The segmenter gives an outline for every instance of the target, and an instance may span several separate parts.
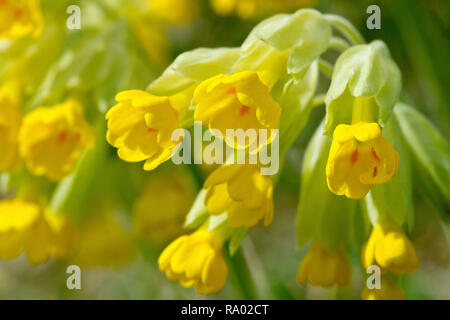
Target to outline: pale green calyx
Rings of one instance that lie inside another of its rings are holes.
[[[325,100],[327,107],[327,119],[325,127],[325,133],[331,136],[336,126],[342,123],[348,124],[352,123],[352,117],[355,104],[360,108],[362,100],[367,107],[367,110],[371,109],[371,119],[359,119],[371,122],[378,122],[382,127],[386,123],[390,116],[393,108],[398,99],[401,88],[401,74],[398,67],[392,59],[388,49],[384,43],[380,40],[376,40],[366,45],[359,45],[352,47],[344,52],[337,60],[333,74],[331,84],[326,96]]]

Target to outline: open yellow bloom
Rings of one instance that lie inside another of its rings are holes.
[[[184,287],[188,287],[195,286],[196,291],[200,294],[208,294],[217,292],[224,286],[227,276],[227,266],[222,255],[222,247],[224,240],[222,232],[216,230],[208,231],[208,222],[205,225],[190,235],[181,236],[164,249],[158,260],[159,268],[171,280],[177,280]]]
[[[5,200],[0,202],[0,258],[8,260],[14,259],[24,251],[31,265],[36,265],[44,263],[52,256],[59,258],[66,258],[73,253],[73,233],[66,232],[72,228],[66,218],[62,216],[57,216],[47,210],[42,208],[36,203],[16,199],[12,200]]]
[[[81,107],[75,100],[68,100],[61,104],[50,107],[38,107],[25,116],[19,134],[19,146],[21,155],[24,159],[29,170],[36,175],[45,175],[50,179],[56,181],[61,180],[71,172],[85,148],[89,148],[93,147],[95,140],[94,133],[88,122],[84,119]]]
[[[8,83],[0,88],[0,151],[1,149],[0,158],[0,171],[8,170],[16,164],[18,156],[18,135],[21,122],[21,115],[19,103],[19,97],[17,88],[13,83]]]
[[[333,136],[333,141],[330,150],[326,170],[327,181],[330,190],[338,195],[345,195],[350,198],[355,199],[359,199],[365,196],[370,189],[371,185],[385,183],[391,180],[397,172],[399,163],[399,156],[395,149],[382,137],[380,128],[377,123],[372,123],[360,122],[352,125],[341,124],[336,127]]]
[[[260,166],[254,165],[232,164],[222,166],[212,172],[205,182],[204,187],[207,191],[205,198],[205,204],[210,214],[217,215],[227,212],[227,220],[229,225],[234,227],[245,226],[250,227],[255,225],[263,218],[266,226],[272,222],[273,218],[273,184],[269,177],[260,174]]]
[[[404,300],[405,298],[404,292],[402,288],[397,286],[393,284],[387,279],[384,276],[381,280],[381,285],[380,289],[375,289],[364,288],[361,294],[361,299],[366,300]]]
[[[42,15],[40,8],[39,0],[0,0],[0,39],[8,39],[13,40],[30,34],[34,36],[38,36],[41,34],[43,26]]]
[[[273,137],[271,134],[271,129],[278,129],[279,125],[281,110],[280,105],[271,97],[269,88],[260,80],[257,72],[253,71],[244,71],[229,75],[225,75],[221,74],[204,81],[197,87],[194,93],[194,98],[197,104],[194,115],[194,120],[209,124],[209,128],[220,130],[220,134],[225,138],[227,129],[241,129],[245,131],[249,129],[256,130],[256,135],[259,136],[259,130],[263,129],[267,130],[267,140],[263,141],[262,145],[270,142]],[[242,141],[236,141],[233,136],[226,139],[227,144],[233,147],[243,148],[253,144],[254,140],[246,139],[245,143]],[[212,130],[212,134],[218,135],[217,130]]]
[[[108,123],[107,139],[110,144],[118,149],[118,155],[122,160],[130,162],[138,162],[146,160],[144,166],[144,170],[152,170],[162,163],[170,159],[173,148],[181,141],[171,141],[173,131],[179,128],[178,113],[172,106],[168,97],[161,97],[153,95],[141,90],[127,90],[119,93],[116,97],[118,104],[112,107],[108,112],[106,116]]]
[[[330,251],[313,241],[305,256],[302,261],[298,270],[297,280],[301,285],[305,286],[307,282],[314,286],[320,286],[328,288],[334,285],[343,286],[348,286],[351,281],[351,275],[352,271],[351,264],[347,256],[341,248],[337,248],[332,251]]]
[[[183,233],[183,225],[185,217],[195,199],[195,194],[196,190],[195,185],[190,176],[181,171],[173,170],[165,172],[159,172],[148,179],[134,207],[133,226],[136,233],[140,235],[146,236],[158,243],[162,243],[172,240]]]
[[[419,264],[419,260],[416,254],[415,248],[401,228],[393,224],[379,224],[373,229],[368,241],[363,248],[361,257],[364,267],[367,268],[372,265],[379,265],[383,271],[388,270],[395,274],[409,274],[415,271]]]

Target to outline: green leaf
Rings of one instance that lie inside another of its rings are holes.
[[[415,185],[420,189],[444,212],[449,210],[450,206],[450,146],[431,122],[417,111],[411,107],[402,103],[398,103],[395,108],[394,112],[410,151],[412,158],[415,171],[414,178],[416,181]]]
[[[209,216],[207,209],[204,204],[206,194],[206,190],[202,189],[197,196],[191,209],[187,215],[185,221],[184,226],[185,228],[194,229],[200,226]]]

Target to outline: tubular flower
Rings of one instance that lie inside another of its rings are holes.
[[[40,7],[39,0],[0,0],[0,39],[5,39],[14,40],[30,34],[36,37],[40,35],[43,27],[42,14]]]
[[[222,166],[212,172],[205,182],[204,187],[207,191],[205,198],[205,204],[210,214],[217,215],[227,212],[227,220],[229,225],[233,227],[245,226],[250,227],[255,225],[263,218],[266,226],[272,222],[273,218],[273,188],[272,181],[266,176],[261,175],[259,166],[255,165],[248,165],[232,164]]]
[[[195,199],[195,185],[188,175],[183,172],[174,171],[156,175],[151,177],[144,187],[139,198],[135,204],[134,210],[133,223],[134,230],[137,234],[147,236],[156,242],[162,243],[172,240],[183,233],[183,223],[187,212]]]
[[[374,289],[364,288],[361,294],[361,299],[366,300],[404,300],[405,298],[404,292],[402,288],[392,284],[389,280],[382,276],[381,280],[381,284],[380,289]]]
[[[95,140],[93,131],[88,122],[84,119],[81,107],[75,100],[67,100],[66,102],[52,107],[39,107],[26,115],[19,133],[19,146],[21,155],[24,159],[29,170],[36,175],[45,175],[50,179],[56,181],[61,180],[71,172],[86,147],[90,148],[94,146]]]
[[[15,165],[18,155],[18,150],[17,143],[19,130],[21,122],[21,114],[19,104],[19,98],[16,86],[12,84],[7,84],[0,88],[0,148],[2,151],[0,155],[0,171],[8,170]]]
[[[352,270],[350,261],[342,249],[340,248],[330,251],[313,241],[298,269],[297,280],[301,285],[305,286],[307,282],[314,286],[320,286],[328,288],[334,285],[343,286],[348,286],[350,283]]]
[[[409,274],[415,271],[419,264],[419,260],[416,254],[415,248],[401,228],[393,224],[385,225],[379,224],[373,229],[368,241],[363,248],[361,257],[364,267],[367,268],[372,265],[379,265],[384,270],[388,270],[395,274]]]
[[[228,270],[222,255],[222,247],[224,240],[223,233],[217,230],[208,231],[208,224],[205,225],[192,234],[182,236],[177,239],[167,246],[160,256],[158,262],[160,271],[165,272],[169,280],[177,280],[184,287],[188,287],[195,286],[196,291],[200,294],[210,294],[218,291],[224,286],[226,279]]]
[[[338,195],[345,195],[350,198],[355,199],[359,199],[365,196],[368,192],[371,185],[389,182],[397,173],[399,161],[399,156],[395,149],[382,137],[380,128],[378,124],[374,123],[358,122],[360,123],[349,125],[341,124],[336,127],[333,136],[333,141],[330,150],[326,168],[326,173],[328,186],[331,191]]]
[[[36,203],[16,199],[12,200],[5,200],[0,202],[0,258],[8,260],[14,259],[24,251],[31,265],[36,265],[44,263],[52,256],[59,258],[66,258],[70,253],[71,234],[66,232],[69,228],[69,222],[62,216],[55,216],[47,210],[42,208]]]
[[[80,227],[79,236],[79,244],[77,254],[75,258],[75,263],[85,267],[93,267],[98,266],[120,268],[132,262],[136,256],[136,251],[132,240],[132,236],[121,224],[111,211],[107,211],[101,212],[101,209],[97,209],[91,216],[84,220]]]
[[[144,91],[138,90],[129,90],[119,93],[116,97],[117,104],[109,110],[106,116],[108,123],[107,141],[113,146],[118,148],[118,155],[122,160],[130,162],[138,162],[146,160],[144,166],[144,170],[152,170],[162,163],[171,158],[173,148],[181,141],[172,141],[171,137],[174,130],[179,129],[178,115],[177,111],[172,107],[168,97],[161,97],[152,95]]]
[[[244,71],[229,75],[225,75],[221,74],[204,81],[197,87],[194,93],[194,99],[197,103],[194,115],[194,120],[208,123],[211,130],[213,134],[218,135],[217,130],[219,130],[222,137],[226,139],[227,144],[233,147],[243,148],[253,144],[261,129],[267,130],[266,139],[261,145],[269,143],[272,139],[271,129],[278,129],[279,125],[281,110],[279,105],[272,97],[268,88],[260,79],[257,72],[253,71]],[[245,131],[249,129],[256,130],[256,134],[253,138],[249,135],[245,142],[239,139],[235,140],[234,137],[226,137],[227,129],[241,129]]]

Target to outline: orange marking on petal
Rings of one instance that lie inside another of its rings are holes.
[[[373,146],[371,149],[371,151],[372,155],[375,160],[377,161],[381,161],[381,160],[378,156]]]
[[[147,131],[148,133],[152,133],[158,131],[157,129],[152,128],[148,128]]]
[[[66,141],[68,137],[68,132],[66,131],[61,131],[59,134],[57,139],[59,143],[62,143]]]
[[[228,87],[227,93],[234,94],[236,93],[236,88],[234,87],[230,87],[229,89]]]
[[[246,106],[241,106],[240,109],[240,115],[242,116],[246,114],[250,109],[250,107]]]
[[[375,165],[372,176],[375,177],[377,176],[377,168]]]
[[[21,9],[16,9],[13,14],[15,18],[20,18],[23,14],[23,10]]]
[[[355,150],[352,154],[350,159],[352,164],[353,164],[358,160],[359,154],[358,150]]]

